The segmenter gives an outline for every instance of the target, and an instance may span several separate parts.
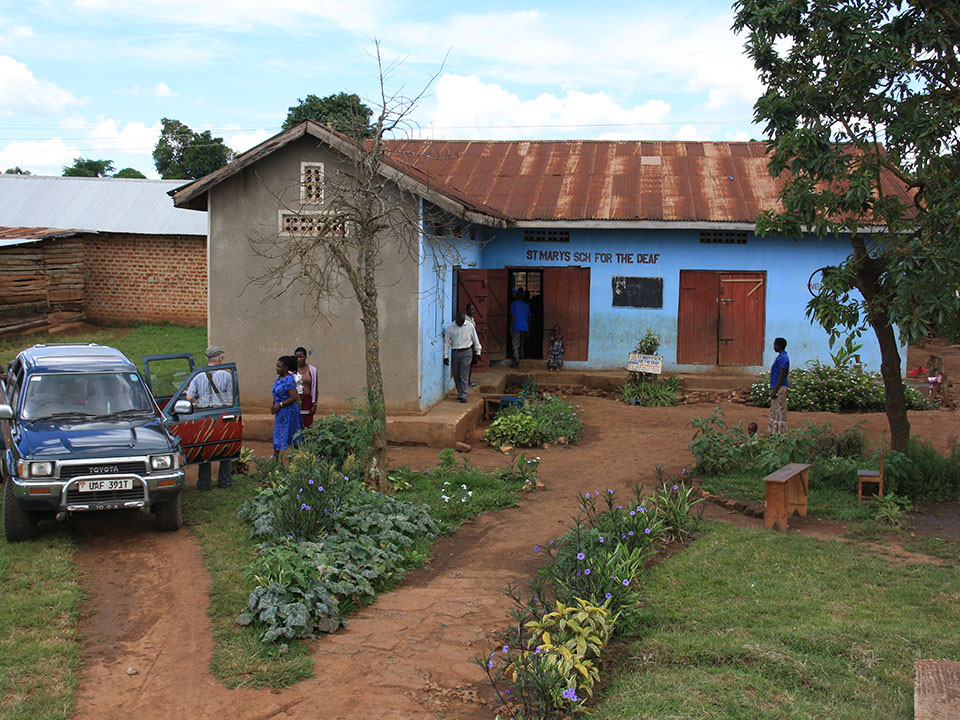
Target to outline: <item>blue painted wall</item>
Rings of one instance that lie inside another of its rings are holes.
[[[713,366],[677,364],[676,347],[680,270],[766,271],[766,296],[764,365],[753,368],[759,373],[773,361],[772,341],[777,335],[787,338],[792,367],[800,367],[813,360],[830,362],[827,334],[805,317],[806,304],[810,298],[806,283],[815,269],[841,261],[851,250],[846,239],[818,240],[810,238],[797,242],[781,237],[755,237],[750,233],[746,244],[700,244],[697,230],[570,230],[570,243],[524,242],[522,229],[485,230],[478,268],[528,268],[578,266],[590,267],[590,327],[588,361],[565,363],[569,368],[622,368],[638,337],[650,329],[660,335],[665,370],[680,372],[704,372]],[[663,309],[622,308],[612,306],[612,280],[614,276],[663,277]],[[868,370],[880,370],[879,350],[873,334],[868,330],[862,337],[861,359]],[[561,253],[549,260],[551,253]]]
[[[454,386],[449,369],[443,365],[443,330],[452,321],[455,302],[454,291],[454,266],[468,267],[480,267],[481,257],[481,246],[476,243],[463,242],[459,243],[445,242],[441,245],[429,237],[421,235],[419,271],[419,305],[420,407],[425,410],[437,402]]]

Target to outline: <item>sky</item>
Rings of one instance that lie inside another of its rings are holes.
[[[239,153],[277,133],[290,107],[309,94],[355,93],[376,109],[382,98],[375,51],[379,43],[387,97],[420,97],[402,129],[402,135],[438,139],[598,139],[743,140],[763,138],[762,128],[752,124],[752,105],[763,89],[738,37],[732,32],[733,16],[729,3],[706,0],[583,2],[520,0],[467,4],[418,0],[229,0],[0,0],[0,172],[15,165],[37,174],[58,175],[78,157],[112,160],[116,169],[132,167],[150,177],[158,177],[151,154],[159,136],[161,117],[178,119],[197,131],[210,130]]]

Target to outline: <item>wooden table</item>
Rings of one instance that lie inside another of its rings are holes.
[[[807,505],[810,464],[791,463],[765,477],[765,498],[764,521],[765,527],[769,529],[775,528],[785,532],[788,528],[788,518],[794,514],[805,518],[807,514]]]

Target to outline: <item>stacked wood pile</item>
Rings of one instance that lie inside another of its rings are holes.
[[[46,228],[0,228],[0,240],[16,241],[25,240],[16,244],[0,244],[0,336],[32,330],[49,330],[65,323],[83,320],[84,260],[84,246],[76,232]]]

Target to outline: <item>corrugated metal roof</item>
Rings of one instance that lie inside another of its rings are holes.
[[[517,221],[532,220],[667,221],[754,222],[760,211],[778,207],[777,194],[783,183],[769,176],[764,143],[750,142],[580,141],[417,141],[390,141],[394,163],[410,165],[426,176],[434,187],[448,186]]]
[[[0,174],[0,226],[19,226],[75,228],[87,231],[168,235],[207,235],[207,213],[175,208],[167,192],[183,184],[181,180],[157,180],[114,178],[88,178],[29,176]]]
[[[0,247],[14,246],[48,239],[73,236],[79,233],[74,229],[19,227],[0,227]]]

